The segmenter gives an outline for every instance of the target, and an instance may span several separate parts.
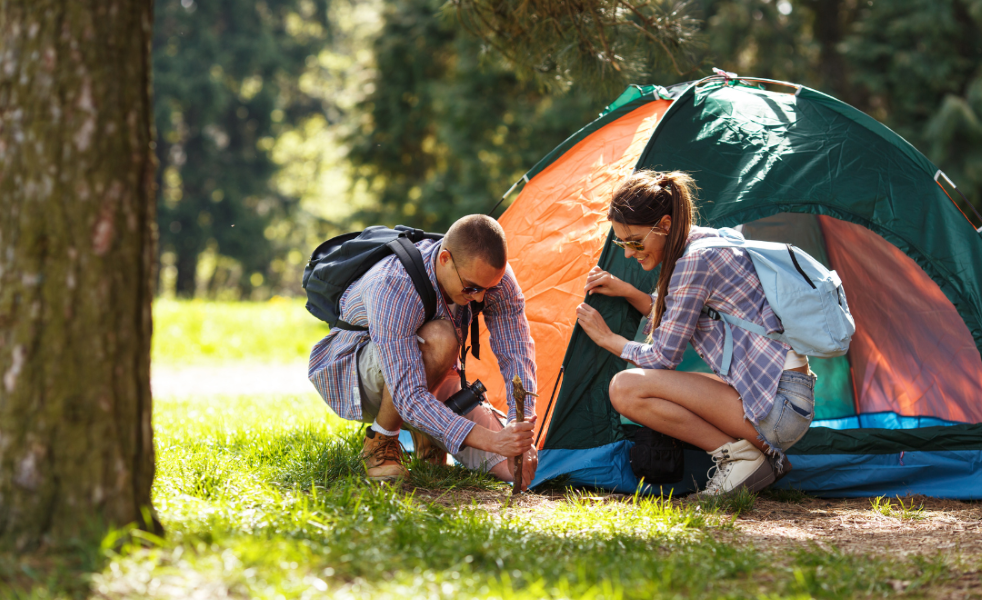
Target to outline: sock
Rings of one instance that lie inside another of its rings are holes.
[[[379,425],[376,418],[370,427],[376,432],[389,437],[398,436],[401,428],[398,428],[394,431],[390,431],[383,428]]]

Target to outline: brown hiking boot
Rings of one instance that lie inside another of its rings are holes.
[[[430,436],[414,430],[409,430],[412,436],[414,447],[414,451],[420,459],[435,465],[446,465],[447,461],[448,453],[436,444]]]
[[[374,431],[370,426],[366,432],[366,436],[364,441],[362,457],[365,463],[367,476],[372,480],[381,481],[387,481],[408,476],[408,472],[403,464],[404,454],[397,436],[386,436]]]

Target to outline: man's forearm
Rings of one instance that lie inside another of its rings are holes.
[[[494,433],[488,429],[479,425],[475,425],[464,439],[464,445],[473,448],[490,452],[495,452],[497,449]]]

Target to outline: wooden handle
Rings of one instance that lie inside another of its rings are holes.
[[[515,400],[516,418],[516,422],[524,422],[525,399],[527,394],[520,378],[516,375],[513,379],[513,396]],[[514,481],[512,491],[513,496],[521,492],[521,488],[523,476],[523,463],[524,453],[520,453],[514,460]]]

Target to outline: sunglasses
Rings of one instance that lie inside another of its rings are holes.
[[[636,251],[640,251],[644,249],[644,243],[647,237],[654,231],[659,235],[667,236],[668,235],[656,226],[651,228],[647,234],[641,240],[623,241],[615,238],[611,242],[624,249],[630,249]]]
[[[465,284],[456,267],[455,261],[450,251],[446,250],[452,261],[455,270],[462,285],[462,293],[469,296],[473,296],[481,293],[487,291],[488,288],[477,286],[468,286]]]

